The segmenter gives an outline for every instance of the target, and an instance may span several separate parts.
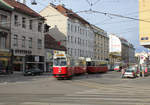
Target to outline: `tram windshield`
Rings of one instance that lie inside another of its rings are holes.
[[[56,58],[58,59],[54,59],[54,66],[66,66],[66,59],[64,58]]]

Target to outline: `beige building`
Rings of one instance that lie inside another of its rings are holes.
[[[146,21],[139,21],[139,37],[140,45],[141,45],[147,48],[150,48],[150,31],[149,26],[150,28],[150,22],[148,22],[149,20],[150,14],[150,10],[149,12],[150,6],[149,7],[150,3],[150,0],[139,0],[139,19],[144,20]]]
[[[40,12],[41,15],[45,17],[46,17],[46,23],[51,26],[50,33],[56,40],[61,42],[61,44],[65,46],[67,49],[67,53],[73,57],[75,58],[82,57],[90,58],[94,58],[94,34],[91,28],[89,23],[71,10],[70,10],[66,8],[62,5],[57,5],[50,4]]]
[[[4,71],[2,72],[6,71],[6,70],[8,66],[10,67],[12,66],[11,57],[11,53],[12,55],[10,48],[10,43],[11,45],[10,41],[11,29],[10,25],[11,27],[10,21],[11,23],[11,13],[13,9],[14,8],[10,6],[5,3],[6,2],[0,1],[0,72]]]
[[[11,36],[10,40],[11,44],[11,48],[13,51],[13,58],[14,70],[24,70],[25,68],[25,66],[29,68],[32,68],[33,66],[37,66],[41,69],[43,69],[44,59],[44,32],[43,34],[44,27],[43,22],[44,24],[44,19],[37,13],[31,9],[25,4],[18,2],[14,0],[3,0],[6,4],[14,8],[14,9],[11,13]]]
[[[95,34],[94,37],[95,35],[94,40],[94,44],[95,42],[94,49],[94,59],[99,60],[105,60],[109,58],[109,37],[108,37],[106,32],[98,27],[93,25],[92,26],[93,30]]]

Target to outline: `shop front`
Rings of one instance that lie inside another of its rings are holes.
[[[44,73],[44,56],[28,55],[26,55],[25,58],[25,69],[24,70],[37,68],[43,71]]]
[[[12,67],[11,56],[11,52],[7,51],[0,51],[0,73],[7,73],[11,72],[12,73],[13,72]]]
[[[23,61],[24,57],[22,56],[14,56],[13,59],[13,69],[16,71],[23,71]]]

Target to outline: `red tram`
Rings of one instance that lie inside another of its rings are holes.
[[[74,63],[75,63],[74,70],[74,74],[79,75],[77,74],[82,74],[86,73],[86,59],[83,57],[78,57],[80,58],[76,59]]]
[[[87,73],[101,73],[99,72],[103,73],[108,71],[108,61],[104,61],[94,60],[89,60],[91,61],[87,61]]]
[[[71,79],[72,77],[73,76],[78,74],[91,73],[107,72],[108,71],[108,67],[107,66],[108,62],[107,61],[89,60],[86,61],[86,59],[82,57],[81,57],[77,59],[73,59],[69,56],[64,53],[66,52],[60,51],[56,51],[54,52],[53,67],[53,76],[58,79],[62,78],[66,78]]]
[[[53,67],[53,75],[54,77],[59,79],[62,78],[72,78],[72,77],[74,74],[74,69],[73,60],[69,56],[64,53],[66,52],[60,51],[56,51],[54,52]]]
[[[53,67],[53,75],[54,77],[59,79],[62,78],[72,78],[73,75],[83,74],[86,73],[86,62],[85,58],[81,57],[80,57],[77,59],[73,59],[69,56],[64,53],[66,52],[60,51],[56,51],[54,52]]]

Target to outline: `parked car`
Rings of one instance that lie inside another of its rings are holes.
[[[126,69],[125,70],[125,71],[123,75],[123,78],[128,77],[132,78],[136,78],[138,73],[138,68],[135,66],[130,66]]]
[[[32,68],[30,69],[26,69],[24,72],[24,76],[31,75],[39,75],[43,73],[43,71],[41,69],[37,68]]]

